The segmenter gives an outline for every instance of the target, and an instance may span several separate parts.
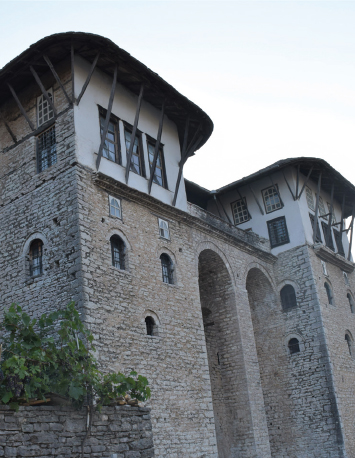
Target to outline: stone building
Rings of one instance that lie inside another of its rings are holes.
[[[355,457],[355,346],[355,284],[351,248],[355,195],[355,187],[323,160],[303,157],[281,161],[214,192],[183,179],[183,165],[208,139],[214,127],[208,115],[150,70],[106,38],[84,33],[65,33],[43,38],[0,70],[0,304],[6,308],[14,301],[35,316],[76,300],[84,321],[94,332],[98,359],[105,369],[126,371],[132,368],[147,376],[152,386],[151,413],[156,457],[183,458],[266,458]],[[349,230],[343,221],[350,217]]]

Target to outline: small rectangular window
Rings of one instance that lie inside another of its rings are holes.
[[[315,211],[315,209],[313,195],[311,190],[308,186],[305,188],[306,192],[306,196],[308,208],[313,211]]]
[[[336,219],[334,211],[334,207],[333,205],[332,219],[331,223],[334,224],[336,223]],[[328,210],[329,214],[331,210],[331,206],[330,203],[327,202]]]
[[[328,224],[322,221],[321,223],[324,237],[325,242],[327,247],[328,247],[333,251],[335,251],[332,236],[332,232],[330,227],[328,231]],[[328,238],[328,234],[329,232],[329,236]]]
[[[115,216],[113,217],[121,218],[121,200],[117,198],[110,196],[109,197],[109,212],[110,216]]]
[[[42,95],[41,96],[37,98],[37,119],[38,127],[45,123],[53,118],[54,118],[54,113],[50,105],[42,93]],[[53,91],[54,90],[50,89],[47,91],[49,99],[53,102]]]
[[[317,220],[316,240],[315,241],[319,243],[322,243],[322,240],[319,225]],[[310,221],[311,221],[312,230],[313,232],[314,222],[314,215],[310,213],[309,212]]]
[[[327,276],[328,276],[327,268],[326,265],[325,261],[322,261],[321,259],[322,270],[324,275]]]
[[[163,151],[162,147],[160,146],[157,158],[156,165],[153,177],[153,182],[167,189],[166,180],[165,167]],[[155,144],[151,142],[148,142],[148,154],[150,170],[152,169],[153,159],[154,161]]]
[[[144,164],[141,145],[141,141],[140,136],[136,135],[134,142],[130,165],[128,163],[126,167],[130,166],[130,170],[138,175],[145,176],[144,168]],[[125,126],[124,132],[127,157],[128,159],[128,153],[130,148],[132,131],[129,127]]]
[[[159,233],[161,237],[166,239],[170,240],[170,234],[168,222],[164,220],[159,218],[158,220],[159,222]]]
[[[120,147],[119,146],[119,133],[118,124],[117,120],[111,117],[109,123],[107,132],[104,144],[102,156],[114,162],[121,163]],[[100,115],[100,135],[102,139],[104,125],[106,116]]]
[[[285,217],[280,217],[267,222],[270,242],[272,248],[285,244],[289,243],[289,237]]]
[[[234,224],[237,225],[250,220],[250,216],[248,211],[246,202],[246,198],[245,197],[242,199],[240,199],[232,203],[231,204],[233,217],[234,219]]]
[[[263,190],[262,189],[262,194],[266,211],[266,213],[270,213],[279,209],[283,207],[282,206],[279,195],[277,185],[269,187]]]
[[[38,171],[41,172],[51,166],[57,162],[56,145],[55,125],[53,127],[47,130],[37,137],[37,151]]]

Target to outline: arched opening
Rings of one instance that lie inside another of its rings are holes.
[[[245,374],[242,347],[240,338],[234,289],[230,275],[222,258],[212,250],[206,249],[201,252],[199,258],[199,287],[211,386],[218,452],[219,458],[227,458],[242,456],[244,450],[249,446],[248,442],[252,425]]]
[[[164,283],[170,284],[174,284],[174,274],[173,276],[174,270],[173,263],[170,257],[165,253],[164,253],[160,256],[162,271],[162,279]]]
[[[288,343],[288,348],[291,355],[300,352],[299,340],[296,338],[291,338]]]
[[[150,316],[148,316],[145,318],[146,328],[147,335],[152,336],[156,335],[155,334],[154,329],[155,331],[156,325],[154,319]]]
[[[355,308],[354,301],[351,295],[348,292],[347,297],[348,299],[351,312],[352,313],[354,313],[355,312]]]
[[[42,240],[38,239],[34,239],[31,243],[29,250],[29,268],[30,272],[29,272],[31,277],[36,277],[42,275],[43,271],[43,244]]]
[[[110,239],[111,246],[112,260],[112,265],[117,268],[123,270],[125,269],[125,245],[122,239],[117,235],[113,235]]]
[[[347,332],[345,335],[345,339],[347,343],[349,353],[353,358],[353,341],[351,335],[350,337],[350,333]]]
[[[297,307],[297,303],[295,291],[292,285],[288,284],[281,289],[280,293],[280,297],[283,310],[287,310],[292,308]]]
[[[327,294],[328,302],[330,305],[334,305],[333,294],[330,286],[329,283],[325,282],[324,285],[325,289]]]

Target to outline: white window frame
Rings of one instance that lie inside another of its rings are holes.
[[[165,219],[158,218],[159,233],[160,237],[165,239],[170,240],[170,234],[169,225],[168,221],[164,220]],[[163,226],[166,225],[166,227]]]
[[[326,212],[324,204],[324,202],[321,196],[319,196],[319,201],[318,206],[319,212],[319,216],[323,218],[324,219],[326,219]],[[317,197],[317,194],[316,195]]]
[[[37,126],[39,127],[54,118],[54,113],[51,107],[46,99],[42,93],[37,99]],[[51,88],[47,90],[47,92],[50,99],[51,97],[51,99],[54,106],[54,100],[53,89]],[[47,119],[44,119],[44,110],[48,110],[46,112]],[[42,103],[42,116],[40,116],[40,106]]]
[[[315,211],[315,207],[312,190],[311,190],[307,185],[305,189],[306,191],[306,197],[308,208],[314,212]]]
[[[109,202],[109,215],[116,218],[121,219],[122,219],[122,212],[121,199],[118,198],[110,195],[108,196]],[[113,199],[118,204],[117,207],[113,205],[111,205],[111,200]],[[119,217],[116,213],[118,209],[119,213]],[[113,213],[112,211],[112,207],[113,208],[115,209]]]
[[[231,203],[232,212],[235,226],[236,225],[238,225],[248,221],[251,219],[248,209],[245,196],[241,199],[239,199]],[[235,212],[235,207],[236,207],[238,206],[237,212]]]
[[[275,185],[269,186],[269,187],[262,190],[262,195],[266,213],[271,213],[280,209],[283,207],[281,200],[279,189],[278,188],[276,183]],[[272,198],[274,199],[274,203],[267,202],[268,198]],[[269,194],[269,190],[273,190],[273,195]],[[275,202],[277,198],[278,202]],[[276,208],[271,208],[274,206]]]
[[[327,267],[326,266],[326,262],[322,260],[321,259],[322,271],[323,269],[323,274],[328,277]]]

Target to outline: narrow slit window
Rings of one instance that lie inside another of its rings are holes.
[[[155,321],[154,320],[151,316],[148,316],[145,318],[146,328],[147,335],[152,336],[154,336]]]
[[[36,277],[42,275],[43,271],[43,243],[40,239],[36,239],[31,243],[29,253],[30,276],[32,277]]]
[[[173,274],[174,269],[173,268],[173,264],[170,258],[167,254],[163,253],[160,257],[162,270],[162,278],[163,282],[168,284],[172,284],[174,283]]]
[[[305,189],[306,191],[306,197],[308,208],[313,211],[315,211],[315,208],[313,196],[311,189],[310,189],[307,185]]]
[[[331,249],[333,251],[335,251],[334,246],[332,235],[332,231],[330,227],[328,227],[328,224],[322,221],[321,223],[324,237],[325,242],[327,247]],[[329,238],[328,236],[329,234]]]
[[[326,282],[325,281],[324,285],[327,295],[328,302],[330,305],[334,305],[333,293],[332,292],[330,285]]]
[[[347,343],[348,347],[349,355],[352,356],[353,352],[353,343],[351,338],[349,334],[345,334],[345,339]]]
[[[121,200],[111,196],[109,196],[109,209],[110,215],[119,218],[121,218]]]
[[[167,188],[166,183],[166,178],[164,158],[163,151],[162,147],[160,147],[158,153],[155,170],[153,176],[153,182],[162,187]],[[150,171],[152,169],[153,161],[154,160],[155,144],[148,142],[148,154]]]
[[[326,212],[323,200],[321,196],[319,196],[319,215],[323,218],[325,218]]]
[[[322,243],[322,240],[319,225],[317,220],[316,238],[316,243]],[[312,231],[313,233],[314,221],[315,216],[313,214],[309,213],[310,220],[311,222]]]
[[[110,238],[111,245],[112,261],[112,265],[117,268],[123,270],[125,269],[125,245],[124,243],[120,237],[116,235],[115,235]]]
[[[348,299],[351,312],[351,313],[355,313],[355,306],[354,301],[351,295],[348,292],[347,297]]]
[[[55,125],[53,127],[47,130],[37,137],[37,149],[38,171],[41,172],[50,167],[57,162],[56,144],[56,140]]]

